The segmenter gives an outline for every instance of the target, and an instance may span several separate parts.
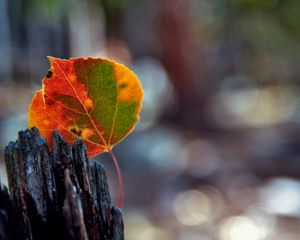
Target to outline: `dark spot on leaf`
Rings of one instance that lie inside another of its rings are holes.
[[[45,101],[47,105],[51,105],[55,104],[55,100],[47,98],[45,98]],[[48,96],[43,96],[46,97]]]
[[[51,78],[53,76],[53,72],[50,70],[49,70],[46,75],[46,78]]]
[[[72,128],[70,131],[76,135],[79,136],[81,136],[82,132],[81,130],[77,130],[76,128]]]
[[[76,129],[74,128],[73,127],[70,131],[75,134],[76,133]]]
[[[123,83],[118,86],[120,87],[118,88],[123,89],[127,87],[127,83]]]

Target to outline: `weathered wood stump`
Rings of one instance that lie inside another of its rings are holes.
[[[40,135],[36,128],[30,130],[20,131],[17,141],[9,143],[5,150],[5,158],[9,187],[9,191],[4,187],[0,187],[0,239],[21,239],[32,240],[44,239],[101,240],[119,240],[124,239],[122,214],[120,210],[112,206],[108,188],[106,175],[103,167],[99,162],[87,159],[85,144],[79,139],[72,145],[66,143],[58,132],[53,132],[53,150],[49,151],[46,141]]]

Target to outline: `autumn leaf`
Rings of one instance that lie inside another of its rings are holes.
[[[88,156],[93,156],[106,151],[110,152],[112,148],[133,130],[138,119],[138,115],[141,109],[141,103],[143,96],[142,88],[136,75],[129,69],[123,65],[107,59],[93,58],[75,58],[67,60],[49,57],[51,67],[43,80],[43,87],[35,95],[29,108],[29,128],[34,126],[39,129],[42,136],[46,138],[47,142],[51,145],[52,141],[52,132],[56,129],[61,133],[67,142],[72,143],[75,139],[79,137],[86,143]]]

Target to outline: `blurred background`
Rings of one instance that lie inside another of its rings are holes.
[[[123,173],[125,189],[124,215],[127,240],[294,240],[300,237],[300,25],[300,0],[64,0],[0,0],[0,127],[1,155],[8,142],[17,138],[17,131],[27,127],[27,108],[35,91],[41,87],[41,80],[49,68],[48,55],[63,58],[87,56],[112,58],[132,68],[139,77],[145,90],[144,107],[136,130],[115,148]],[[111,194],[116,204],[117,183],[116,173],[110,158],[104,154],[99,157],[105,166],[109,177]],[[1,179],[5,183],[6,179],[2,156]]]

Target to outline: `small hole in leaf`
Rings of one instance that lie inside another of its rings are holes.
[[[76,135],[79,136],[81,136],[82,132],[81,130],[77,130],[76,128],[72,128],[70,131]]]
[[[50,70],[49,70],[46,75],[46,78],[51,78],[53,76],[53,72]]]

